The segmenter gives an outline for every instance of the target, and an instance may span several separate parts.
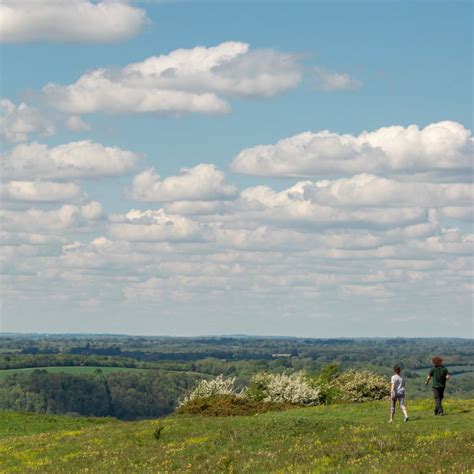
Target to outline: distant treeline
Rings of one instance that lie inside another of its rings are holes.
[[[141,368],[153,368],[165,363],[192,363],[211,358],[230,362],[245,361],[263,361],[270,362],[285,356],[292,361],[283,364],[309,370],[314,370],[326,364],[336,362],[346,367],[369,365],[383,368],[398,363],[409,369],[414,370],[429,366],[431,356],[438,354],[443,355],[447,364],[456,365],[466,365],[474,361],[474,343],[468,340],[411,339],[335,341],[302,339],[215,339],[164,340],[108,339],[104,341],[92,338],[79,341],[75,339],[33,340],[0,338],[0,369],[28,367],[39,367],[51,365],[98,365]]]
[[[131,419],[163,416],[172,412],[178,401],[197,381],[200,377],[187,374],[176,374],[154,371],[147,373],[133,373],[127,372],[103,374],[99,371],[92,375],[75,375],[63,373],[49,373],[45,370],[35,370],[29,374],[15,374],[0,381],[0,410],[9,410],[57,414],[75,414],[93,416],[111,416],[123,419]]]

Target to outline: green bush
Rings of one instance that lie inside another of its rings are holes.
[[[175,413],[180,414],[199,414],[205,416],[245,416],[263,413],[270,411],[280,411],[292,408],[294,405],[287,403],[279,403],[258,401],[252,400],[235,395],[223,394],[218,394],[203,398],[194,398],[190,400],[185,404],[178,407]]]
[[[312,386],[317,387],[320,392],[320,400],[321,404],[330,404],[341,399],[341,389],[334,383],[335,379],[340,375],[341,366],[337,363],[332,363],[323,367],[319,373],[310,379]]]
[[[330,384],[330,388],[337,390],[337,399],[342,401],[351,402],[362,402],[376,400],[381,400],[387,398],[390,394],[390,381],[384,377],[368,371],[361,371],[349,370],[344,372],[333,380]]]

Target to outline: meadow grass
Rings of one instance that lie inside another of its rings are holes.
[[[271,412],[259,415],[215,418],[192,415],[174,415],[163,419],[129,422],[61,417],[44,416],[44,424],[39,415],[0,413],[0,426],[5,422],[11,425],[10,430],[0,441],[0,465],[4,472],[245,472],[253,473],[285,472],[420,472],[470,473],[474,468],[474,400],[453,400],[445,402],[447,417],[436,417],[432,414],[432,400],[419,400],[408,404],[411,419],[405,424],[398,412],[394,424],[388,424],[388,402],[372,402],[360,404],[342,404],[289,410],[284,412]],[[23,426],[32,419],[38,430],[27,431]],[[61,421],[52,422],[52,417]]]
[[[105,423],[117,422],[117,420],[110,418],[84,417],[78,416],[48,415],[33,413],[23,413],[11,411],[0,411],[0,439],[11,437],[25,436],[62,431],[73,429],[81,429],[87,427],[104,424]]]

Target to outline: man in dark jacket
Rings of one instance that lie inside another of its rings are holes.
[[[433,380],[432,388],[433,390],[433,394],[435,401],[435,415],[439,416],[443,416],[444,412],[443,413],[442,401],[444,397],[444,392],[446,385],[446,381],[451,377],[447,369],[442,364],[443,360],[437,356],[432,359],[433,367],[430,371],[425,383],[427,385],[432,378]]]

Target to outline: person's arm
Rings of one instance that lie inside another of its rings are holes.
[[[446,370],[446,381],[450,379],[451,375],[449,373],[447,369]]]
[[[390,395],[393,400],[395,396],[394,386],[394,383],[392,382],[390,386]]]
[[[425,385],[429,385],[428,384],[432,377],[433,373],[433,369],[431,369],[429,373],[425,382]]]

